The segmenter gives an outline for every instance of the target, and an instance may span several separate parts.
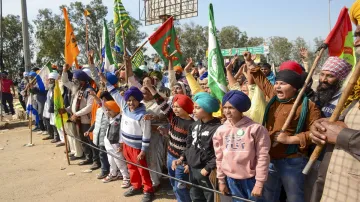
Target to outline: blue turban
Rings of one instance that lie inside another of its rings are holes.
[[[199,92],[194,96],[193,101],[196,103],[208,113],[211,113],[219,111],[220,105],[217,99],[211,95],[207,93],[203,92]]]
[[[81,70],[75,70],[73,73],[73,78],[78,80],[81,81],[88,81],[90,80],[89,76],[86,74],[87,73]]]
[[[131,95],[132,96],[138,101],[141,102],[143,99],[143,95],[141,91],[136,87],[133,86],[131,87],[124,93],[124,97],[125,101],[128,101]]]
[[[112,85],[114,85],[118,83],[118,78],[113,73],[107,72],[106,73],[106,78],[108,82]]]
[[[32,77],[36,77],[37,73],[33,71],[32,71],[30,72],[29,72],[28,76]]]
[[[245,112],[249,110],[251,106],[251,101],[247,95],[240,91],[236,90],[231,90],[225,94],[223,98],[222,103],[223,106],[228,102],[235,108],[239,111],[241,112]]]
[[[204,72],[200,77],[200,80],[202,80],[208,77],[208,72]]]

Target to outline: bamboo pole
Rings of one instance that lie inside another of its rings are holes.
[[[123,60],[125,64],[125,83],[127,84],[128,82],[128,72],[127,72],[129,67],[126,64],[127,63],[125,59],[127,55],[126,47],[125,34],[124,29],[122,23],[121,25],[122,32],[123,46],[123,52],[124,52],[123,56]]]
[[[310,70],[303,86],[297,97],[287,118],[283,126],[282,127],[281,131],[286,131],[290,124],[293,119],[297,109],[301,102],[304,94],[306,90],[306,88],[310,81],[316,68],[319,61],[322,55],[325,50],[325,48],[321,48]],[[274,147],[278,145],[278,142],[274,142],[272,146]]]
[[[358,80],[360,75],[360,63],[359,61],[356,65],[355,69],[350,78],[344,90],[334,111],[329,119],[330,122],[334,122],[337,121],[341,113],[346,102]],[[308,174],[312,167],[314,163],[318,158],[321,153],[321,152],[324,147],[324,145],[317,145],[310,158],[307,164],[303,170],[303,174]]]
[[[30,139],[29,144],[32,145],[32,108],[29,116],[29,121],[30,135]],[[30,97],[32,103],[32,94],[30,94]]]
[[[85,24],[86,38],[86,51],[88,54],[89,49],[89,45],[88,34],[88,24],[87,15],[83,15],[85,16]],[[90,64],[90,59],[88,56],[88,64]]]
[[[61,118],[62,127],[64,135],[65,147],[66,152],[66,156],[67,160],[69,166],[70,165],[70,161],[68,151],[68,145],[67,136],[64,125],[63,119],[63,115],[61,114],[60,114]]]

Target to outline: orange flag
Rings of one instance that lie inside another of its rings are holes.
[[[90,14],[90,12],[89,11],[85,9],[84,11],[84,15],[87,16],[91,15]]]
[[[65,58],[65,62],[71,66],[74,62],[80,51],[77,45],[76,38],[69,20],[66,8],[63,8],[65,23],[65,48],[64,52]]]

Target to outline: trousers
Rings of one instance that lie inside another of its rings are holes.
[[[150,176],[149,171],[136,166],[131,164],[127,164],[128,170],[130,173],[130,182],[134,189],[141,189],[143,185],[143,191],[146,193],[153,193],[152,182]],[[138,162],[137,157],[139,155],[141,151],[140,149],[136,149],[129,146],[124,143],[123,146],[123,154],[126,160],[130,162],[138,164],[144,167],[148,167],[147,164],[146,159],[142,159]]]
[[[192,186],[190,189],[190,196],[193,202],[213,202],[214,200],[214,193],[210,191],[203,190],[203,189]],[[190,182],[194,184],[209,188],[209,189],[213,189],[213,186],[208,176],[203,176],[201,173],[201,169],[194,168],[190,167]]]
[[[82,157],[83,155],[83,150],[79,141],[75,140],[72,136],[79,138],[80,138],[78,130],[75,124],[76,123],[70,122],[66,122],[64,126],[65,126],[65,130],[69,135],[67,136],[71,152],[76,157]]]
[[[187,202],[191,201],[189,189],[187,187],[184,183],[170,179],[170,182],[178,202]],[[178,159],[172,155],[169,153],[168,152],[167,159],[167,167],[169,175],[176,178],[187,181],[189,181],[189,175],[185,173],[184,172],[184,166],[180,165],[174,170],[172,170],[171,165],[172,167],[172,163],[175,159],[176,161]]]
[[[13,97],[11,93],[6,93],[2,92],[2,102],[4,109],[5,113],[11,113],[13,116],[15,113],[13,103]],[[9,105],[9,109],[7,105],[7,103]],[[10,112],[9,110],[10,107]]]
[[[128,179],[130,178],[126,163],[123,161],[120,160],[125,160],[124,156],[123,156],[122,152],[117,152],[120,146],[119,142],[118,144],[111,144],[108,139],[109,138],[105,137],[104,140],[105,147],[107,152],[113,154],[111,155],[107,154],[109,165],[110,163],[110,173],[112,176],[116,176],[117,174],[117,170],[119,169],[123,177],[123,179]],[[118,158],[113,157],[112,155],[116,156]]]
[[[162,136],[157,132],[152,132],[151,140],[150,143],[148,151],[146,157],[146,159],[148,163],[149,168],[156,171],[160,173],[162,173],[162,168],[164,164],[164,155],[165,157],[164,148],[164,141],[163,136]],[[154,187],[155,187],[161,184],[160,183],[161,175],[157,174],[153,172],[150,172],[151,179]]]
[[[281,190],[281,186],[284,186],[288,202],[304,202],[304,182],[305,178],[302,172],[303,168],[304,168],[307,161],[304,157],[299,157],[297,158],[288,158],[275,160],[271,160],[269,167],[269,171],[268,178],[264,185],[263,192],[263,201],[268,202],[277,202],[279,199]]]

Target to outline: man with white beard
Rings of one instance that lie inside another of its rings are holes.
[[[156,87],[157,91],[161,93],[161,94],[167,96],[165,97],[170,97],[171,93],[171,90],[169,88],[165,87],[163,83],[162,82],[163,76],[161,72],[157,71],[152,71],[154,72],[151,72],[149,76],[153,79],[154,85]]]
[[[72,81],[69,81],[67,73],[69,69],[69,65],[65,65],[63,70],[63,74],[61,78],[64,86],[70,89],[72,93],[72,96],[70,106],[67,110],[71,116],[70,120],[72,123],[68,124],[69,128],[68,129],[71,134],[78,137],[83,141],[87,143],[92,144],[92,142],[89,138],[84,136],[84,134],[90,127],[91,116],[91,112],[93,101],[93,97],[89,95],[91,91],[94,91],[92,87],[89,84],[90,77],[82,70],[75,70],[73,73],[73,77]],[[98,151],[92,148],[85,144],[81,144],[83,150],[85,155],[85,160],[80,162],[79,165],[86,165],[93,164],[91,167],[92,170],[99,168],[100,166]],[[76,144],[79,144],[79,142],[72,142],[76,149]],[[71,141],[75,141],[71,139],[70,144],[71,145]]]

